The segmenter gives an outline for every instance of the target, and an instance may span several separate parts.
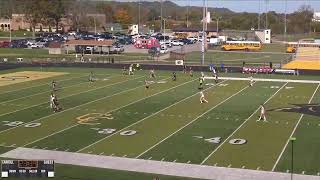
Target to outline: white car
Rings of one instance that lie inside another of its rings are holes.
[[[170,43],[174,46],[182,46],[185,44],[183,42],[176,40],[174,40]]]
[[[160,48],[160,52],[161,54],[165,54],[168,53],[168,50],[166,45],[162,45]]]

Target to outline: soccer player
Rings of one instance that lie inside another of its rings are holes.
[[[145,88],[148,89],[149,89],[149,83],[146,79],[145,81]]]
[[[134,74],[133,71],[133,66],[131,64],[129,67],[129,75],[133,75]]]
[[[190,66],[189,73],[190,77],[193,77],[193,71],[191,67]]]
[[[50,104],[50,108],[55,112],[56,106],[55,108],[54,101],[55,96],[53,92],[52,92],[49,99]]]
[[[177,77],[176,76],[176,72],[173,72],[172,75],[173,75],[172,78],[173,81],[176,81]]]
[[[215,83],[218,83],[219,79],[218,81],[218,74],[216,73],[214,77],[215,77]]]
[[[154,69],[151,69],[150,72],[150,78],[155,78],[155,73]]]
[[[197,89],[203,89],[203,85],[204,79],[205,78],[201,77],[199,79],[199,88]]]
[[[260,121],[262,118],[264,122],[267,122],[266,117],[266,113],[265,106],[262,104],[261,103],[260,110],[260,116],[258,120],[256,121]]]
[[[253,78],[252,74],[249,78],[250,82],[249,86],[252,87],[254,82],[253,79]]]
[[[53,80],[51,84],[52,88],[52,91],[56,91],[57,89],[56,90],[57,85],[56,81]]]
[[[89,79],[88,77],[89,82],[94,82],[94,78],[95,80],[93,72],[91,71],[89,75]]]
[[[200,93],[200,103],[207,103],[209,102],[205,99],[204,94],[201,90]]]
[[[124,65],[122,72],[123,75],[127,75],[127,71],[125,66]]]

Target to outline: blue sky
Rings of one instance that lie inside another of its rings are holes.
[[[260,11],[263,12],[266,10],[266,4],[265,2],[266,0],[208,0],[208,5],[211,7],[225,7],[237,12],[244,12],[242,11],[251,12],[259,12],[259,1],[260,1]],[[305,5],[311,5],[315,12],[320,12],[320,0],[287,0],[287,12],[292,12],[297,10],[300,6]],[[285,10],[285,0],[268,0],[269,1],[268,6],[268,10],[273,10],[277,12],[284,12]],[[185,6],[189,3],[194,6],[202,6],[203,0],[170,0],[180,5]],[[117,0],[120,1],[139,1],[137,0]],[[154,0],[140,0],[143,1],[156,1]],[[104,0],[107,1],[109,0]],[[161,0],[156,0],[159,1]]]
[[[259,12],[259,0],[208,0],[208,6],[213,7],[223,7],[228,8],[234,11],[239,12],[247,11],[248,12]],[[287,0],[287,12],[292,12],[297,10],[300,6],[305,5],[310,5],[314,10],[315,12],[320,11],[320,0]],[[285,0],[269,0],[268,3],[268,10],[273,10],[277,12],[284,12],[285,10]],[[203,0],[172,0],[176,3],[180,5],[186,5],[190,2],[190,5],[198,6],[202,6]],[[260,11],[263,12],[266,10],[266,1],[264,0],[260,0]]]

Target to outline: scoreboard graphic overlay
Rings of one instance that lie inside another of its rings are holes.
[[[13,177],[54,177],[54,161],[52,160],[1,160],[1,176],[2,178]]]

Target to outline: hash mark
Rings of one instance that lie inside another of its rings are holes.
[[[100,155],[104,154],[104,152],[103,152],[98,155]]]
[[[191,161],[190,160],[186,163],[189,164]]]
[[[149,157],[148,160],[152,159],[152,157]]]
[[[164,161],[165,158],[162,158],[161,161]]]
[[[228,167],[229,169],[231,166],[231,164],[229,164]]]
[[[127,155],[123,155],[123,157],[127,157]]]
[[[172,162],[176,162],[178,160],[176,159]]]

